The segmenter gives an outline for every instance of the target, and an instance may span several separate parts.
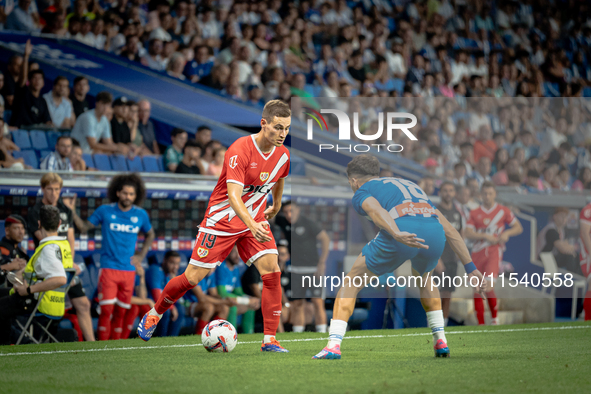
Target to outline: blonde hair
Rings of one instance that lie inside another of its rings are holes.
[[[41,184],[41,188],[44,188],[50,185],[55,183],[59,183],[61,189],[63,186],[63,180],[58,174],[51,172],[50,173],[46,173],[41,179],[40,184]]]

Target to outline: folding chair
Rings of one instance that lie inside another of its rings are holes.
[[[49,331],[51,324],[55,321],[62,320],[63,316],[58,317],[50,316],[37,312],[40,303],[45,293],[39,293],[38,300],[27,321],[24,325],[16,319],[16,323],[22,331],[15,345],[19,345],[23,339],[25,335],[35,344],[39,344],[43,341],[34,338],[32,329],[34,324],[38,326],[48,337],[48,341],[59,342]],[[67,281],[66,284],[60,287],[64,289],[64,295],[66,295],[76,274],[76,270],[73,268],[65,269]],[[49,319],[49,322],[45,325],[34,318],[45,317]],[[41,340],[43,337],[43,332],[42,334]]]

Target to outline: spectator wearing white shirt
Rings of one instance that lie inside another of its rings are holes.
[[[106,114],[111,114],[113,98],[110,92],[99,92],[96,97],[96,107],[82,114],[77,120],[70,136],[79,143],[84,153],[120,153],[127,154],[128,152],[122,144],[117,145],[112,141],[111,126]]]
[[[13,9],[6,19],[4,26],[5,30],[13,30],[20,31],[28,33],[33,33],[38,31],[39,29],[33,17],[33,11],[31,10],[31,6],[32,0],[19,0],[18,6]]]
[[[71,102],[68,98],[69,88],[69,82],[64,76],[58,76],[54,81],[52,91],[46,93],[43,97],[47,103],[47,105],[53,124],[61,128],[71,128],[75,125],[76,119]]]
[[[141,59],[141,63],[150,68],[159,71],[165,71],[168,64],[168,59],[162,56],[163,52],[163,40],[156,38],[150,40],[149,45],[148,54]]]
[[[40,165],[40,169],[52,172],[59,171],[73,171],[73,168],[70,162],[69,156],[72,150],[72,138],[68,136],[62,135],[57,140],[54,153],[52,152],[44,158]]]

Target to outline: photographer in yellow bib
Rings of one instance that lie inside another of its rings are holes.
[[[10,333],[12,321],[16,316],[31,313],[41,293],[44,293],[38,309],[39,312],[52,317],[60,317],[64,315],[65,301],[65,291],[67,279],[65,269],[73,267],[72,255],[69,243],[65,237],[59,237],[57,233],[61,221],[58,207],[47,205],[41,208],[40,214],[39,227],[42,235],[40,243],[35,252],[24,268],[24,278],[19,275],[19,279],[22,283],[13,283],[13,289],[0,289],[0,345],[6,345],[10,344],[11,337]]]

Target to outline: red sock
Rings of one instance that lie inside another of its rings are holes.
[[[111,327],[110,340],[120,340],[123,329],[123,320],[127,311],[128,310],[118,305],[115,305],[111,321]]]
[[[493,292],[495,291],[491,291],[486,293],[487,300],[491,314],[491,316],[493,319],[497,317],[497,301],[496,294]]]
[[[114,308],[114,304],[108,305],[100,305],[100,314],[98,324],[98,340],[108,340],[110,336],[111,326],[111,318]]]
[[[585,314],[585,321],[587,321],[591,320],[591,290],[590,290],[586,293],[583,305]]]
[[[483,300],[480,295],[474,295],[474,308],[476,312],[476,315],[478,322],[479,325],[483,325],[485,324],[484,317],[484,305]]]
[[[139,309],[140,309],[139,305],[131,305],[130,309],[126,311],[123,321],[122,330],[120,338],[123,339],[128,339],[131,331],[133,327],[134,322],[137,317],[139,313]]]
[[[83,334],[78,322],[78,318],[76,314],[70,309],[65,313],[64,317],[66,317],[71,322],[73,327],[76,331],[78,336],[78,341],[82,342],[84,339]]]
[[[208,323],[207,321],[200,319],[197,321],[195,333],[197,335],[201,335],[203,330],[204,330]]]
[[[154,307],[158,314],[162,314],[172,307],[176,301],[182,297],[186,292],[194,287],[194,286],[190,284],[184,273],[169,281],[167,285],[166,285]]]
[[[281,313],[281,297],[282,295],[280,282],[281,276],[281,272],[274,272],[262,276],[263,284],[261,307],[263,317],[264,329],[264,335],[268,335],[275,336],[280,321]]]

